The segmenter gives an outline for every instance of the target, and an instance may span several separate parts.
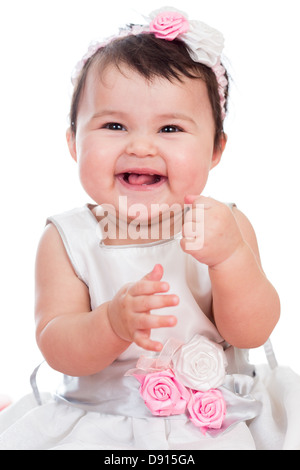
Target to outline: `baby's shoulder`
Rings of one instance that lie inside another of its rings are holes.
[[[253,226],[247,216],[234,204],[232,207],[232,211],[244,239],[253,251],[257,259],[260,263],[260,258],[259,251],[256,234]]]
[[[45,227],[40,239],[38,246],[36,258],[37,259],[37,263],[41,263],[48,266],[55,264],[61,264],[63,258],[68,259],[61,237],[55,225],[49,222]]]

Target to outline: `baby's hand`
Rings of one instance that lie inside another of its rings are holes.
[[[117,293],[108,306],[108,317],[112,328],[117,335],[124,340],[135,343],[139,346],[147,350],[160,351],[162,348],[162,343],[150,340],[151,328],[173,327],[177,322],[176,316],[161,316],[151,314],[151,310],[174,306],[178,304],[180,299],[175,295],[157,295],[161,293],[166,293],[169,289],[169,285],[165,282],[161,281],[163,274],[163,269],[161,265],[156,265],[153,270],[138,282],[126,285]]]
[[[189,196],[185,198],[185,204],[191,204],[191,209],[186,215],[183,227],[183,237],[181,241],[181,246],[184,251],[190,254],[199,261],[211,267],[215,267],[230,258],[231,256],[244,242],[242,235],[236,220],[232,211],[227,205],[208,197],[200,196]]]

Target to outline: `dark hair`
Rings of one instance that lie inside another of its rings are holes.
[[[201,78],[206,84],[209,98],[212,109],[215,126],[215,145],[217,145],[223,132],[223,123],[218,84],[215,74],[211,68],[192,60],[188,48],[182,41],[178,40],[169,41],[158,39],[153,34],[139,34],[113,40],[107,45],[96,52],[85,64],[76,82],[71,103],[70,119],[72,132],[76,135],[77,112],[86,81],[87,75],[92,66],[98,66],[103,71],[108,65],[114,65],[120,69],[125,65],[140,74],[145,78],[150,81],[156,77],[162,77],[171,81],[175,79],[181,82],[183,76],[190,78]],[[225,111],[227,108],[228,86],[225,92]]]

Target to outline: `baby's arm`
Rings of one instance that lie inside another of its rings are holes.
[[[178,304],[178,298],[173,295],[156,295],[168,291],[168,285],[160,280],[162,276],[162,268],[158,266],[142,280],[135,284],[126,286],[118,292],[111,302],[107,302],[91,311],[88,287],[76,276],[57,230],[53,225],[49,224],[46,228],[39,245],[36,262],[36,306],[35,310],[37,343],[46,360],[52,368],[69,375],[79,376],[94,374],[105,368],[111,363],[134,342],[147,349],[160,350],[160,344],[153,342],[149,339],[151,328],[173,326],[176,322],[176,318],[172,316],[162,316],[150,315],[150,309],[160,308]]]
[[[193,250],[186,248],[191,246],[189,237],[190,225],[184,225],[184,237],[182,241],[182,248],[200,261],[208,265],[212,284],[213,308],[216,325],[221,334],[230,344],[242,348],[250,348],[260,346],[267,340],[278,320],[280,312],[280,304],[278,294],[264,273],[261,264],[255,233],[248,219],[236,207],[232,210],[224,204],[210,198],[188,196],[185,203],[192,203],[193,207],[190,213],[190,219],[197,222],[195,208],[196,204],[201,204],[204,211],[204,242],[201,248]]]

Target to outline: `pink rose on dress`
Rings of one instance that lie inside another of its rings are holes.
[[[144,376],[135,376],[141,383],[140,393],[147,407],[149,408],[153,415],[160,416],[167,416],[181,414],[185,412],[187,404],[190,398],[190,393],[181,383],[177,381],[172,371],[169,369],[152,373],[150,373]]]
[[[154,18],[150,24],[150,32],[155,34],[154,35],[158,38],[167,40],[171,41],[175,39],[179,35],[185,33],[189,30],[189,23],[187,19],[180,12],[176,11],[162,11]]]
[[[189,411],[191,420],[195,426],[200,427],[204,436],[208,428],[220,429],[224,420],[226,413],[226,403],[220,390],[212,389],[206,392],[192,392],[190,400],[188,404],[188,411]]]

